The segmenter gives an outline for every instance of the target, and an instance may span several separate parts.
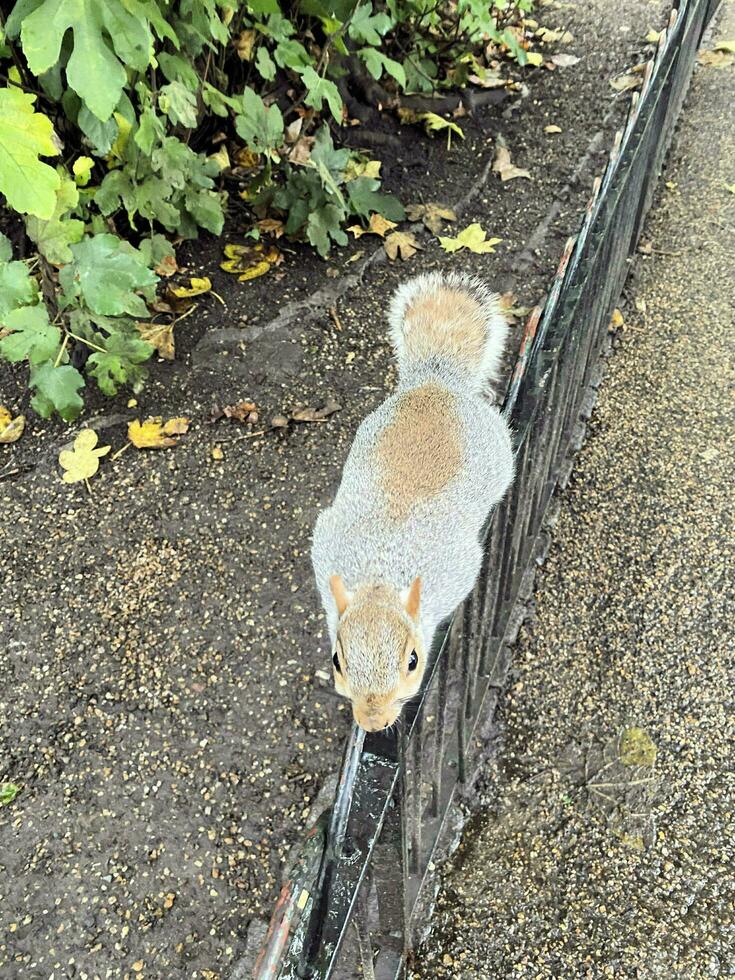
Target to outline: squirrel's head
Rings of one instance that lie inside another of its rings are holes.
[[[350,592],[346,589],[340,577],[335,575],[330,578],[330,586],[339,614],[336,645],[332,655],[336,691],[351,700],[355,722],[368,732],[378,731],[393,724],[399,716],[403,702],[414,696],[420,688],[425,666],[425,656],[419,626],[420,578],[416,578],[410,587],[402,593],[388,585],[367,585]]]

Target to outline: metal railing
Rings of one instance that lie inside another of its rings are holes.
[[[435,855],[455,793],[468,777],[469,749],[479,719],[491,713],[510,663],[508,645],[520,621],[512,614],[541,530],[544,514],[571,448],[577,445],[591,402],[589,389],[599,382],[599,362],[613,308],[620,294],[689,83],[697,46],[717,3],[710,0],[683,0],[675,5],[632,101],[624,128],[616,134],[604,175],[597,180],[578,235],[568,241],[543,309],[535,308],[528,320],[504,404],[515,438],[516,478],[510,492],[488,520],[484,565],[475,589],[437,639],[420,697],[406,708],[397,733],[366,735],[355,727],[347,740],[335,804],[313,829],[283,889],[253,975],[260,980],[295,978],[391,980],[404,975],[416,935],[415,910],[425,904]]]

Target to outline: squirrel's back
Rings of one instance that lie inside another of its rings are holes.
[[[333,636],[338,622],[329,584],[330,576],[339,575],[350,590],[366,582],[379,582],[405,590],[418,575],[423,581],[422,622],[429,634],[472,587],[481,561],[480,531],[488,513],[504,494],[513,476],[513,457],[509,430],[501,414],[482,393],[497,376],[508,330],[497,295],[471,276],[425,274],[399,288],[390,308],[391,333],[399,365],[398,390],[365,419],[357,431],[333,505],[321,514],[314,532],[312,559]]]
[[[458,387],[467,392],[480,392],[497,379],[507,338],[507,322],[501,311],[500,297],[475,277],[456,273],[428,273],[410,280],[399,288],[393,298],[389,312],[391,335],[397,358],[401,385],[406,386],[430,374],[443,380],[448,387]]]

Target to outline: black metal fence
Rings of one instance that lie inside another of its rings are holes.
[[[620,294],[690,80],[695,55],[705,26],[717,4],[711,0],[681,0],[673,8],[654,55],[644,71],[641,90],[633,95],[625,128],[617,133],[603,177],[597,179],[579,234],[568,242],[543,310],[537,307],[529,318],[503,408],[515,433],[517,475],[511,491],[488,521],[484,566],[475,589],[436,642],[420,699],[407,707],[398,733],[365,735],[355,727],[348,738],[334,807],[312,830],[278,902],[254,975],[258,980],[295,978],[392,980],[404,974],[418,929],[413,915],[432,880],[433,860],[455,792],[468,776],[469,748],[478,720],[491,712],[509,665],[508,643],[518,623],[513,611],[540,532],[544,514],[572,445],[576,445],[591,402],[590,391],[599,381],[599,357],[606,340],[611,313]]]

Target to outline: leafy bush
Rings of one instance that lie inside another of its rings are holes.
[[[0,31],[0,195],[23,222],[22,236],[36,247],[33,257],[14,261],[9,238],[0,238],[0,356],[12,362],[27,362],[35,410],[74,419],[84,405],[80,393],[90,378],[107,394],[141,383],[152,348],[142,340],[136,322],[146,318],[162,264],[174,254],[164,233],[191,239],[201,227],[217,235],[223,230],[226,202],[220,173],[231,166],[227,152],[206,152],[236,133],[246,146],[250,182],[243,196],[256,216],[280,215],[288,235],[309,241],[323,256],[346,241],[345,222],[355,216],[366,223],[374,212],[396,222],[404,217],[402,204],[380,190],[379,170],[348,149],[335,148],[329,126],[345,122],[348,81],[357,68],[398,106],[403,95],[466,84],[470,75],[482,80],[492,57],[502,52],[524,64],[526,43],[519,18],[532,2],[464,0],[243,0],[17,0]]]

